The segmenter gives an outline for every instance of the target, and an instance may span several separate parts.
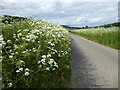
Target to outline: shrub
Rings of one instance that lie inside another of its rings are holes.
[[[0,36],[1,41],[2,45],[2,55],[3,61],[2,59],[3,75],[3,83],[2,83],[4,88],[62,88],[69,87],[70,66],[71,57],[70,56],[70,38],[67,30],[59,26],[40,20],[21,20],[23,21],[15,22],[11,22],[11,24],[2,24],[2,33]]]

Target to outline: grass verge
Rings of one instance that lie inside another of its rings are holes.
[[[84,29],[70,30],[71,33],[78,35],[85,38],[89,40],[91,40],[104,45],[118,50],[120,49],[119,40],[120,42],[119,33],[119,28],[117,27],[106,28],[100,27],[102,28],[96,28]]]

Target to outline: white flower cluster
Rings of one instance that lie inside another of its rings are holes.
[[[0,49],[6,45],[6,43],[3,39],[3,35],[0,35]]]
[[[8,83],[8,87],[12,87],[14,85],[12,83]]]
[[[52,57],[51,59],[51,54],[47,54],[49,55],[42,55],[42,59],[36,63],[40,66],[37,66],[41,68],[43,67],[44,68],[45,66],[45,70],[49,71],[51,69],[52,70],[56,70],[54,69],[58,68],[58,64],[56,62]],[[49,67],[48,68],[48,66],[49,66]]]
[[[31,34],[26,36],[27,39],[25,40],[30,41],[35,42],[35,41],[37,37],[38,36],[33,35],[35,34]]]
[[[14,68],[15,70],[16,75],[21,76],[19,75],[23,74],[23,76],[28,76],[34,74],[31,72],[46,71],[49,73],[49,71],[56,71],[60,68],[60,64],[63,64],[59,62],[57,62],[61,60],[61,57],[66,57],[64,56],[68,54],[68,50],[70,42],[69,40],[70,38],[67,30],[59,26],[54,25],[46,22],[47,21],[37,21],[39,22],[32,20],[34,21],[28,21],[28,28],[24,29],[24,27],[19,27],[19,25],[18,24],[18,28],[22,28],[18,30],[12,30],[16,32],[14,34],[13,32],[13,37],[6,37],[4,42],[3,40],[3,36],[1,34],[0,36],[0,40],[2,43],[1,45],[0,43],[0,47],[2,47],[2,45],[6,45],[5,49],[6,49],[5,55],[2,56],[4,57],[0,57],[0,60],[4,59],[6,59],[2,61],[6,61],[5,62],[8,60],[11,62],[9,63],[15,63],[16,68]],[[13,87],[14,85],[14,83],[10,82],[11,83],[7,83],[8,87]],[[9,30],[4,33],[8,33],[11,31]],[[10,80],[12,79],[8,77],[5,78],[8,78]],[[31,67],[35,67],[37,69],[35,69]],[[32,65],[37,64],[34,66],[32,66]],[[25,21],[24,23],[26,23]],[[13,27],[12,29],[14,29]],[[37,68],[36,66],[37,65]],[[26,67],[28,68],[25,68]]]
[[[29,73],[29,69],[27,68],[25,68],[25,70],[22,68],[18,68],[20,69],[16,70],[16,73],[19,73],[23,71],[23,69],[25,73],[23,74],[26,76],[27,76],[31,73]]]

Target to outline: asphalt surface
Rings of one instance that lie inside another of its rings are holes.
[[[71,83],[71,87],[74,88],[118,88],[118,50],[115,50],[110,48],[96,43],[83,38],[79,36],[74,35],[70,33],[71,37],[72,58],[72,70],[71,79],[72,77]]]

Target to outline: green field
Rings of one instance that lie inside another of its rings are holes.
[[[104,45],[115,49],[120,49],[120,45],[117,45],[120,43],[118,43],[120,40],[120,38],[118,36],[118,29],[120,28],[116,27],[113,27],[107,28],[99,27],[101,28],[96,28],[82,29],[70,30],[70,32],[85,38],[96,42]]]
[[[3,60],[2,64],[3,68],[3,84],[4,88],[68,88],[70,85],[69,81],[70,79],[70,72],[71,68],[70,64],[71,62],[71,57],[70,50],[71,52],[70,45],[70,37],[67,30],[60,26],[55,25],[41,20],[31,20],[25,19],[27,20],[22,20],[17,22],[3,23],[2,24],[3,29],[2,30],[2,35],[0,35],[1,40],[3,47],[2,49],[3,53],[2,52]]]

